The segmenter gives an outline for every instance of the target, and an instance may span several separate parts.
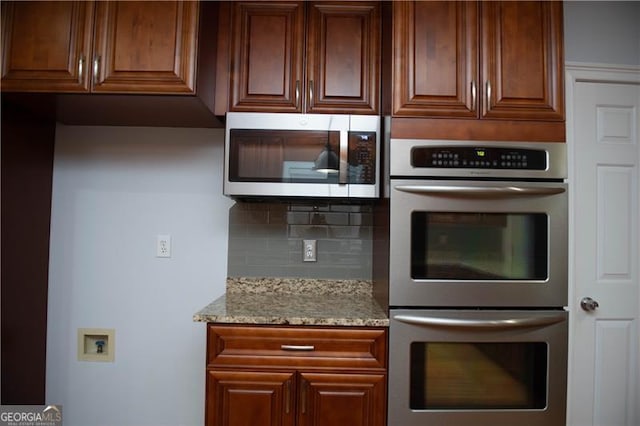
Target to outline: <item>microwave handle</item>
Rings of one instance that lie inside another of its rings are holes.
[[[559,187],[529,187],[515,186],[493,187],[469,186],[421,185],[398,185],[394,187],[398,191],[420,194],[426,194],[446,196],[462,196],[485,197],[489,198],[494,197],[529,196],[541,196],[561,194],[565,192],[565,188]]]
[[[392,318],[405,323],[415,325],[446,328],[481,329],[490,330],[498,330],[518,328],[539,327],[555,324],[566,320],[565,315],[559,315],[540,317],[518,318],[498,320],[453,319],[451,318],[429,317],[406,315],[397,315]]]
[[[340,130],[339,155],[339,169],[338,184],[348,184],[348,142],[349,132],[344,130]]]

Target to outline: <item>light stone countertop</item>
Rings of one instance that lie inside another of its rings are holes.
[[[227,283],[227,292],[195,314],[192,319],[197,322],[229,323],[242,324],[356,326],[379,326],[386,327],[390,324],[388,317],[384,311],[372,297],[372,287],[370,282],[357,280],[328,280],[265,278],[228,278]]]

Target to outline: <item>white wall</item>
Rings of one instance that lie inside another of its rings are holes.
[[[640,65],[640,1],[564,1],[565,60],[569,62],[580,62],[625,65]]]
[[[222,195],[223,130],[218,129],[57,126],[54,166],[47,349],[47,403],[63,404],[65,426],[111,425],[115,426],[202,425],[204,420],[205,324],[192,322],[192,314],[224,292],[227,260],[228,209],[233,203]],[[114,328],[116,332],[115,363],[77,362],[76,337],[77,328]],[[155,258],[156,234],[172,234],[172,258]]]

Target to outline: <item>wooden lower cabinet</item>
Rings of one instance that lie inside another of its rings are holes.
[[[292,388],[294,384],[294,373],[259,372],[247,371],[221,371],[209,370],[207,374],[207,426],[217,425],[222,426],[294,426],[295,420],[292,403]]]
[[[298,426],[328,426],[332,425],[371,426],[386,425],[386,374],[346,374],[324,373],[302,373],[300,375],[300,391],[298,415]]]
[[[387,350],[387,334],[385,328],[303,327],[290,327],[222,326],[210,323],[208,334],[206,397],[206,426],[386,426]]]

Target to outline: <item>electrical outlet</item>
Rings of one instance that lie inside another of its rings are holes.
[[[317,261],[316,254],[316,240],[303,240],[303,261],[306,262],[313,262]]]
[[[167,234],[157,236],[156,253],[156,257],[162,257],[167,258],[171,257],[171,236]]]

